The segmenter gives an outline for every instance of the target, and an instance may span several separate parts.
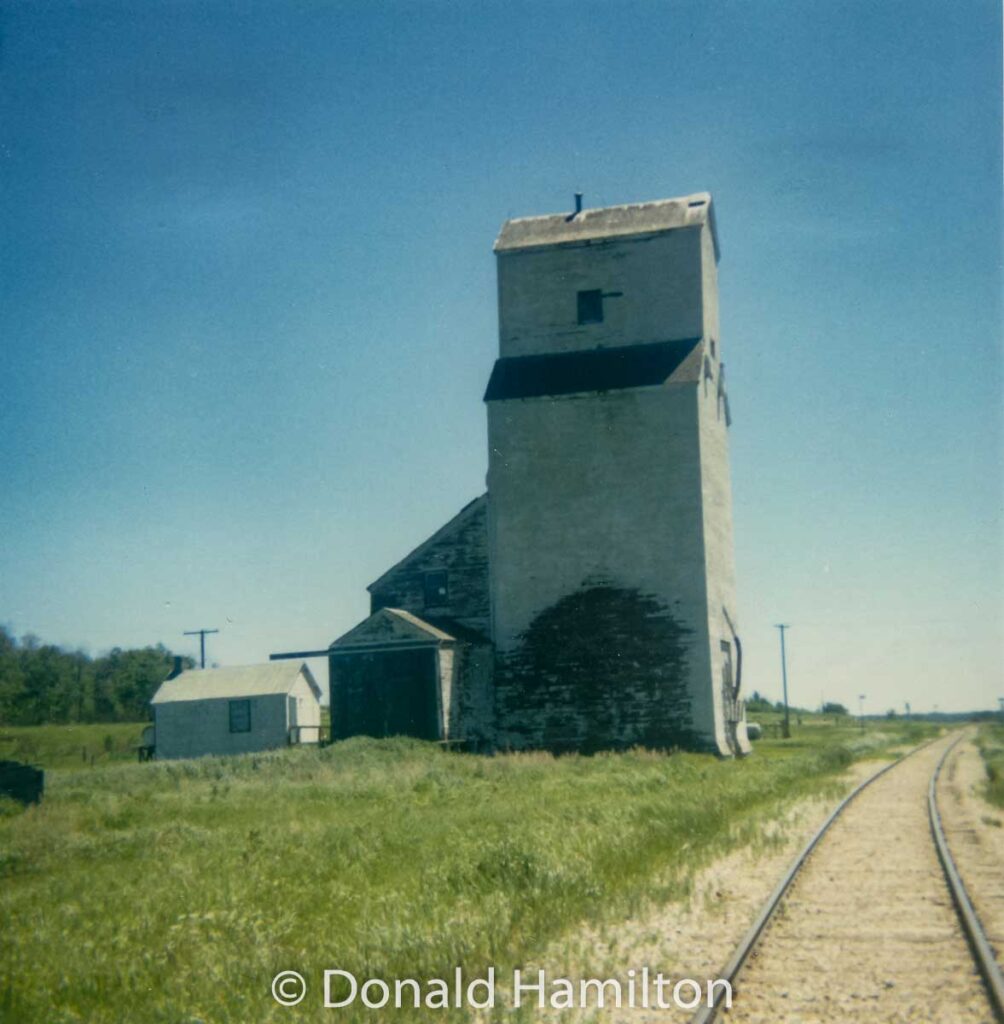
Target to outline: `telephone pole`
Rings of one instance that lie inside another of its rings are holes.
[[[196,635],[200,636],[200,658],[201,668],[205,669],[205,636],[208,634],[215,634],[220,631],[217,629],[199,629],[201,630],[189,631],[184,632],[183,635]]]
[[[783,738],[787,739],[790,738],[790,723],[786,669],[785,636],[785,629],[790,628],[790,624],[777,624],[776,627],[780,632],[784,707]]]

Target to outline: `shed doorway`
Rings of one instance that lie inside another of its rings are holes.
[[[337,691],[332,693],[332,735],[339,739],[357,735],[380,737],[403,735],[429,740],[440,740],[440,703],[436,651],[433,647],[348,654],[337,657],[339,685]]]

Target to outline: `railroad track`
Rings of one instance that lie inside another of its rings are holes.
[[[1004,1024],[1004,978],[950,853],[937,803],[937,781],[947,757],[964,735],[960,733],[952,740],[932,740],[875,773],[847,796],[814,834],[777,885],[718,977],[727,979],[734,989],[732,1010],[724,1010],[720,1001],[695,1013],[690,1024],[709,1024],[717,1020],[783,1021],[807,1019],[971,1022],[995,1020]],[[844,991],[816,993],[827,973],[847,972],[847,962],[861,964],[861,974],[878,971],[887,946],[893,969],[918,958],[921,969],[916,985],[899,975],[877,981],[878,993],[871,992],[867,978]],[[817,863],[847,810],[855,805],[867,815],[857,822],[857,832],[867,831],[864,850],[832,851],[829,869]],[[877,915],[867,885],[892,888],[892,909]],[[819,869],[809,892],[798,907],[798,880],[808,865]],[[901,811],[911,836],[885,833],[886,825]],[[894,773],[907,763],[911,778],[905,791],[893,791]],[[926,848],[910,850],[914,859],[889,865],[909,842]],[[810,974],[804,989],[789,1001],[788,987],[797,989],[799,972]],[[931,844],[917,837],[925,809]],[[845,874],[856,870],[859,887],[848,889]],[[926,781],[926,809],[915,805],[924,801],[917,783]],[[955,921],[943,890],[948,885]],[[846,914],[856,911],[857,915],[848,929]],[[858,798],[870,790],[870,807]],[[958,996],[945,989],[957,980]],[[902,1001],[902,1008],[888,1001],[891,994]],[[774,936],[775,928],[791,934]],[[840,953],[823,948],[829,943]]]

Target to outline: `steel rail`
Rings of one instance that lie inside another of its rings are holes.
[[[949,755],[963,738],[963,733],[945,750],[931,777],[928,793],[928,808],[931,831],[941,865],[968,942],[986,986],[998,1022],[1004,1022],[1004,979],[986,935],[972,904],[950,851],[937,803],[937,782]]]
[[[810,854],[845,809],[860,793],[890,770],[901,764],[904,760],[933,743],[936,739],[922,744],[880,769],[853,789],[836,807],[802,849],[770,895],[728,962],[722,967],[715,980],[727,980],[730,989],[767,924],[777,909]],[[691,1019],[690,1024],[710,1024],[717,1019],[721,1006],[721,1000],[724,996],[721,987],[715,986],[711,1003],[700,1008]]]

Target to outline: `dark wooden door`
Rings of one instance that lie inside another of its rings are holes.
[[[336,739],[356,735],[382,736],[405,735],[432,740],[440,739],[440,721],[435,648],[424,648],[399,651],[385,651],[335,657],[331,659],[332,677],[332,734]]]

